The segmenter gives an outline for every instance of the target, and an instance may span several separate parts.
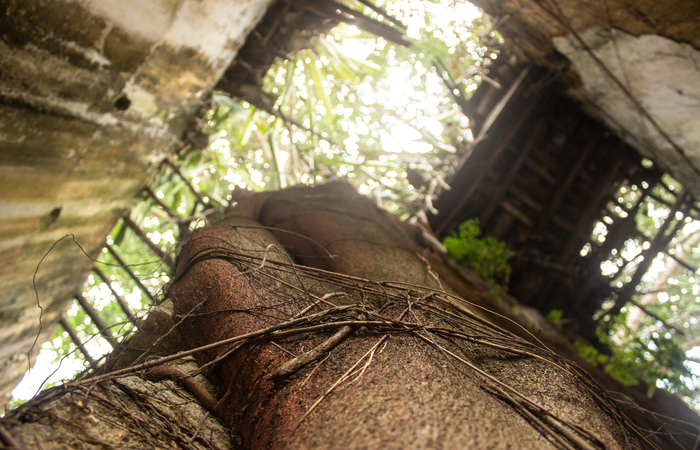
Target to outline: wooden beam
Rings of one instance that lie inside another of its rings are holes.
[[[534,129],[528,138],[525,144],[522,148],[518,157],[511,167],[505,177],[501,180],[498,188],[491,198],[489,202],[485,207],[480,215],[480,223],[483,228],[486,228],[488,222],[512,185],[522,165],[529,155],[532,150],[539,142],[547,130],[547,122],[543,119],[539,119]]]
[[[550,174],[546,168],[541,166],[532,158],[528,158],[525,163],[525,165],[534,171],[534,172],[554,187],[557,183],[556,178]]]
[[[504,200],[500,206],[506,211],[512,215],[522,223],[528,227],[530,227],[533,225],[533,221],[523,212],[509,202]]]
[[[572,233],[575,229],[575,228],[574,224],[573,224],[561,216],[557,214],[554,214],[551,219],[551,221],[568,232],[568,233]]]
[[[525,189],[520,189],[517,185],[513,185],[511,190],[510,188],[510,193],[524,202],[528,206],[537,212],[541,211],[544,207],[533,198],[529,194]]]
[[[584,148],[580,153],[575,164],[571,168],[565,179],[556,188],[556,194],[548,206],[546,211],[540,218],[536,228],[543,228],[551,219],[568,193],[577,176],[584,167],[593,149],[597,146],[600,141],[596,136],[588,141]],[[573,231],[573,226],[568,230]]]
[[[491,153],[490,157],[482,168],[479,174],[471,185],[452,208],[449,214],[444,218],[436,229],[436,234],[439,235],[448,227],[477,189],[488,172],[496,162],[503,151],[510,142],[514,136],[539,103],[540,96],[532,96],[535,98],[530,98],[525,110],[520,113],[514,123],[510,124],[507,134],[501,140]],[[477,146],[488,144],[489,140],[478,142]]]

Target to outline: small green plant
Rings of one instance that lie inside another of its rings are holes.
[[[451,259],[473,271],[494,286],[493,295],[498,296],[501,288],[507,287],[512,270],[507,261],[515,254],[506,248],[506,243],[492,237],[480,238],[481,232],[478,218],[471,218],[461,224],[457,233],[445,238],[443,243]]]
[[[558,328],[562,328],[561,320],[563,316],[563,310],[559,309],[552,309],[546,316],[547,320]]]
[[[594,366],[598,366],[603,365],[607,363],[609,359],[608,355],[601,354],[597,349],[589,345],[584,344],[576,340],[573,344],[574,344],[580,355],[586,362]]]

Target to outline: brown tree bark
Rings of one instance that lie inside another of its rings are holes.
[[[199,354],[199,365],[211,368],[210,377],[224,393],[222,403],[228,423],[236,428],[247,448],[639,448],[613,401],[574,366],[539,345],[532,344],[491,323],[480,306],[459,299],[440,279],[430,260],[395,221],[343,184],[333,184],[316,188],[303,187],[253,196],[240,203],[223,222],[195,231],[179,257],[174,284],[169,291],[188,342],[193,348],[262,329],[275,330],[242,343]]]

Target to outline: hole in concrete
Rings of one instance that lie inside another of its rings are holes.
[[[61,207],[57,207],[52,210],[49,214],[47,219],[48,225],[55,223],[58,219],[61,213],[62,209]]]
[[[131,102],[129,98],[124,94],[121,94],[116,100],[114,104],[116,109],[123,111],[127,110],[130,106]]]

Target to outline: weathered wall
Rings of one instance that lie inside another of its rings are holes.
[[[271,1],[267,0],[132,0],[115,2],[108,0],[0,0],[0,396],[7,396],[27,368],[26,354],[38,333],[40,313],[31,280],[43,255],[63,236],[71,233],[89,254],[96,257],[113,223],[130,208],[132,200],[148,179],[156,163],[179,145],[179,139],[211,90]],[[92,263],[68,238],[55,247],[36,274],[38,297],[43,310],[43,328],[38,345],[52,332],[53,326],[87,276]]]
[[[643,155],[654,159],[690,189],[696,197],[700,196],[700,134],[696,125],[700,120],[700,2],[683,0],[654,1],[650,0],[473,0],[489,13],[499,18],[498,28],[504,36],[509,47],[536,64],[551,67],[553,76],[561,75],[571,97],[579,101],[591,115],[601,120]]]

